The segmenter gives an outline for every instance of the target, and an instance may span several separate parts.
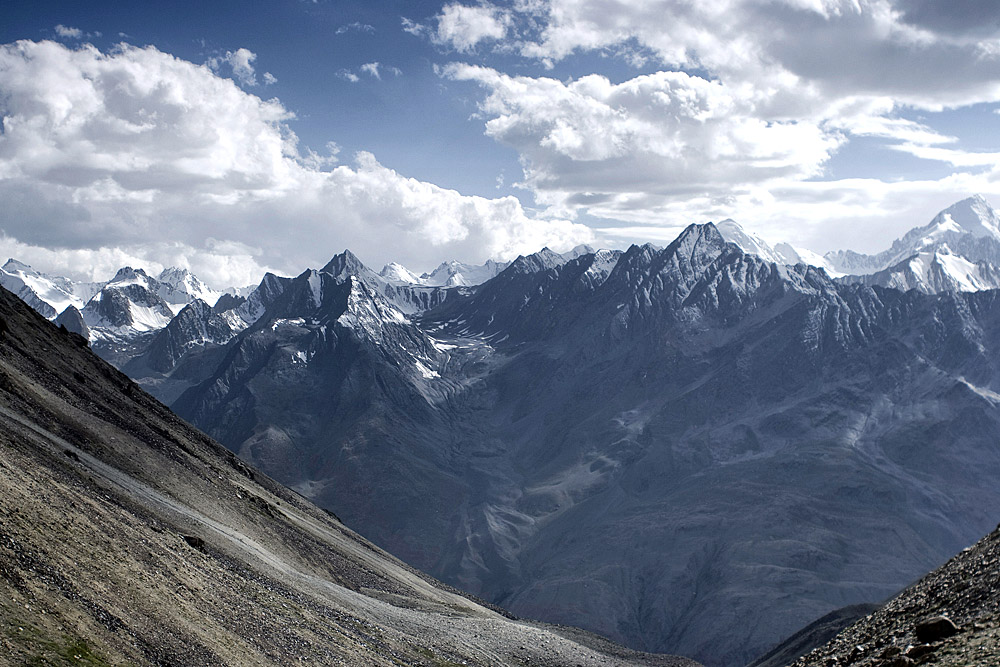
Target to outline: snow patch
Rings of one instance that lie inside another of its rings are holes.
[[[301,326],[305,324],[305,320],[302,318],[292,318],[288,319],[280,318],[273,321],[271,326],[271,330],[274,331],[280,326],[284,325],[295,326]]]
[[[416,360],[414,365],[423,377],[426,379],[440,378],[440,374],[436,371],[431,370],[420,361]]]

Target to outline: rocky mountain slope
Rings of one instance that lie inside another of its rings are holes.
[[[995,446],[1000,429],[1000,303],[996,292],[930,295],[835,282],[809,265],[782,266],[746,253],[711,226],[693,226],[666,248],[638,245],[615,257],[593,253],[556,263],[545,252],[517,260],[490,281],[418,317],[404,315],[362,279],[329,270],[305,273],[250,327],[230,342],[212,375],[177,398],[175,409],[245,458],[338,514],[405,560],[521,614],[584,626],[643,649],[688,654],[712,666],[745,664],[809,621],[845,605],[883,600],[996,524],[991,508],[1000,506],[1000,455]]]
[[[921,663],[946,667],[994,667],[1000,656],[1000,556],[1000,527],[905,590],[883,607],[873,612],[842,632],[829,643],[811,652],[794,663],[796,667],[839,665],[856,665],[860,667],[910,667]]]
[[[683,659],[634,653],[581,631],[516,620],[430,579],[362,539],[333,516],[267,478],[176,417],[127,378],[91,353],[82,337],[52,325],[5,290],[0,290],[0,525],[0,664],[285,665],[300,662],[334,665],[695,665]]]

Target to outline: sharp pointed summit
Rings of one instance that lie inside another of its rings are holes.
[[[346,249],[335,256],[320,270],[336,277],[345,277],[349,275],[360,275],[364,273],[374,273],[358,258],[349,250]]]

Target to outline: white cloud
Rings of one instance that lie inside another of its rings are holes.
[[[1000,99],[1000,76],[997,68],[1000,46],[997,25],[987,37],[976,27],[981,10],[968,11],[962,21],[944,19],[962,14],[960,6],[937,12],[939,31],[930,18],[919,24],[906,20],[908,8],[928,2],[878,0],[777,0],[765,3],[754,0],[722,0],[694,3],[683,0],[644,0],[627,4],[613,0],[538,0],[530,10],[544,20],[539,33],[522,35],[521,51],[525,56],[555,62],[575,52],[620,46],[631,40],[649,50],[665,66],[708,70],[731,85],[742,84],[793,86],[789,91],[823,99],[854,96],[891,96],[896,103],[935,109]],[[967,24],[970,34],[956,33],[954,24]]]
[[[381,80],[383,71],[397,77],[402,75],[402,71],[398,68],[393,66],[385,67],[380,62],[376,61],[362,64],[359,69],[360,73],[371,77],[377,80]],[[349,82],[354,83],[360,82],[361,78],[358,74],[348,69],[342,69],[337,72],[337,76]]]
[[[277,79],[274,75],[269,72],[265,72],[263,75],[263,78],[265,85],[271,85],[277,83]]]
[[[197,248],[178,243],[153,243],[124,247],[70,248],[52,248],[22,243],[0,233],[0,256],[11,257],[49,273],[87,282],[106,281],[122,266],[141,268],[154,275],[171,266],[189,269],[209,284],[221,288],[257,285],[265,272],[273,269],[259,263],[262,251],[237,242],[222,242],[207,238],[205,247]]]
[[[65,26],[61,24],[57,24],[54,29],[57,35],[64,38],[71,39],[81,39],[83,36],[83,31],[78,28]]]
[[[486,3],[470,6],[453,3],[444,6],[436,18],[437,27],[432,36],[433,42],[452,48],[461,53],[471,53],[480,42],[501,40],[506,36],[511,20],[509,13],[493,5]],[[410,27],[409,32],[414,32],[416,28]]]
[[[222,254],[220,242],[250,248],[229,271],[234,277],[247,267],[271,267],[291,274],[322,263],[345,245],[375,265],[391,259],[426,268],[449,256],[475,261],[535,251],[541,246],[566,247],[593,237],[590,229],[564,220],[531,218],[516,199],[471,197],[403,176],[379,164],[371,154],[359,153],[353,166],[332,166],[339,148],[332,145],[326,158],[301,150],[288,123],[294,118],[277,100],[262,100],[208,69],[150,48],[123,46],[106,54],[89,45],[73,50],[56,43],[24,41],[0,47],[0,114],[4,119],[0,143],[0,223],[5,247],[57,248],[69,260],[105,256],[111,251],[165,264],[179,264],[179,254],[192,266],[211,267]]]
[[[922,224],[915,204],[933,207],[975,192],[997,193],[997,153],[968,151],[952,133],[938,130],[932,121],[911,120],[916,111],[940,111],[1000,100],[1000,23],[992,19],[1000,10],[977,0],[941,8],[929,0],[721,0],[709,2],[682,0],[516,0],[502,13],[506,49],[550,67],[571,55],[598,52],[637,66],[657,65],[665,70],[617,83],[592,75],[561,81],[543,77],[511,76],[486,68],[454,63],[439,70],[452,79],[475,81],[487,91],[478,106],[486,134],[518,151],[524,171],[522,183],[551,214],[571,217],[582,213],[607,220],[608,239],[645,229],[656,234],[673,234],[690,222],[735,217],[765,225],[793,225],[792,240],[810,239],[828,247],[841,235],[833,220],[861,221],[851,238],[873,234],[873,221]],[[952,177],[922,181],[917,189],[890,172],[882,178],[823,181],[834,153],[850,151],[857,138],[926,161],[926,170],[954,169]],[[444,41],[433,29],[420,32],[433,41]],[[827,236],[793,230],[818,230],[825,223]]]
[[[240,48],[235,51],[227,51],[224,56],[210,58],[207,64],[214,71],[219,71],[223,64],[229,65],[235,77],[243,84],[249,86],[257,85],[255,70],[252,64],[257,58],[256,54],[245,48]],[[277,80],[271,75],[265,75],[265,83],[272,83]]]
[[[453,79],[477,81],[490,92],[480,106],[488,135],[515,148],[521,154],[525,177],[523,185],[534,191],[538,200],[564,216],[584,209],[595,215],[625,220],[645,219],[659,215],[663,207],[677,197],[705,196],[717,197],[748,188],[814,176],[843,139],[838,133],[828,131],[815,122],[781,120],[767,116],[768,96],[750,88],[733,88],[680,72],[661,72],[614,84],[602,76],[590,75],[569,83],[547,78],[511,77],[483,67],[451,64],[443,73]]]
[[[405,17],[401,17],[401,22],[403,31],[415,36],[421,36],[427,33],[427,29],[425,25],[413,21]]]

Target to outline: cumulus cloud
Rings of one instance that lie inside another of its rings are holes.
[[[435,17],[437,25],[431,36],[435,43],[452,48],[461,53],[468,53],[474,50],[478,44],[487,41],[495,41],[503,39],[512,20],[508,12],[488,3],[478,5],[468,6],[457,3],[444,5],[439,15]]]
[[[17,248],[48,248],[77,259],[104,256],[108,249],[159,263],[209,267],[221,261],[223,244],[240,244],[242,265],[215,273],[236,276],[247,267],[297,273],[304,267],[320,265],[345,246],[373,264],[394,259],[423,269],[448,256],[480,261],[492,256],[508,257],[544,246],[565,247],[593,238],[590,229],[564,220],[531,218],[516,199],[470,197],[398,174],[364,152],[352,164],[330,168],[338,149],[334,143],[327,159],[301,148],[289,124],[295,117],[276,100],[262,100],[210,70],[156,50],[123,45],[106,54],[89,45],[73,50],[57,43],[24,41],[0,47],[0,114],[4,120],[0,143],[0,224],[8,254],[18,255]]]
[[[564,216],[584,207],[593,214],[620,219],[656,218],[670,199],[695,195],[718,196],[735,191],[791,178],[800,179],[814,176],[842,140],[837,133],[826,131],[816,123],[783,121],[770,118],[759,108],[769,100],[750,88],[735,89],[681,72],[661,72],[614,84],[602,76],[590,75],[569,83],[547,78],[512,77],[487,68],[454,64],[443,71],[453,79],[477,81],[490,92],[480,106],[488,135],[515,148],[522,155],[526,187]]]

